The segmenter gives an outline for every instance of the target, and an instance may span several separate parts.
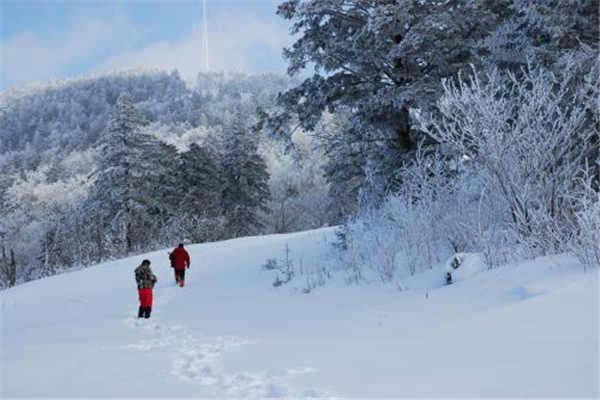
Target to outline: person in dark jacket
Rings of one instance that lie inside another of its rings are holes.
[[[143,260],[140,266],[135,269],[135,277],[137,284],[140,304],[138,312],[138,318],[149,318],[151,313],[153,298],[153,288],[157,281],[156,277],[153,273],[150,267],[150,260]]]
[[[185,275],[185,270],[190,268],[190,257],[188,253],[184,248],[183,243],[180,243],[169,255],[171,266],[174,270],[176,283],[181,287],[185,286],[184,285]]]

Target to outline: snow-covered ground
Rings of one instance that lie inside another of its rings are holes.
[[[2,292],[2,324],[0,397],[78,396],[143,397],[279,397],[283,396],[394,397],[537,396],[598,397],[598,274],[584,270],[567,257],[555,257],[479,273],[444,287],[442,270],[428,272],[403,281],[404,291],[377,284],[348,287],[334,280],[307,295],[288,286],[272,288],[273,274],[260,269],[267,258],[280,257],[286,244],[305,265],[315,265],[326,248],[325,238],[333,236],[331,228],[294,234],[247,238],[188,247],[193,261],[185,288],[175,287],[165,250],[28,283]],[[136,321],[137,299],[133,270],[143,258],[149,258],[159,279],[151,320]]]

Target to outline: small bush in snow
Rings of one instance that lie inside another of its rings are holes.
[[[276,271],[276,275],[273,284],[274,287],[278,287],[288,283],[292,280],[295,274],[294,267],[294,261],[291,259],[289,246],[286,243],[285,250],[285,257],[280,260],[273,258],[267,259],[264,265],[263,263],[262,269],[268,271]]]
[[[306,294],[311,292],[316,288],[324,285],[331,275],[326,265],[321,265],[314,267],[306,267],[302,259],[296,260],[292,259],[291,255],[291,251],[287,243],[284,250],[284,256],[282,259],[270,258],[266,260],[261,269],[267,271],[274,271],[276,274],[272,286],[279,287],[289,283],[296,278],[304,277],[304,281],[299,286],[294,288]]]

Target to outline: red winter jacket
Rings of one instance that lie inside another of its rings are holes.
[[[190,257],[187,251],[183,248],[177,248],[174,249],[170,255],[171,262],[171,266],[176,270],[184,270],[190,266]]]

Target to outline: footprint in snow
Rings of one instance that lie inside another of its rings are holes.
[[[541,291],[533,292],[529,289],[526,287],[522,286],[519,286],[512,288],[509,292],[510,297],[519,301],[525,300],[534,297],[544,294],[544,291]]]

